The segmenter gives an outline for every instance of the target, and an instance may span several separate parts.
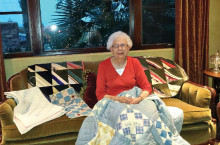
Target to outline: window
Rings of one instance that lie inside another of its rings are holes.
[[[5,0],[0,2],[0,21],[1,35],[3,51],[4,54],[8,54],[18,52],[26,52],[30,51],[29,27],[28,20],[27,5],[26,0]]]
[[[39,55],[49,55],[64,54],[77,53],[98,52],[107,51],[105,47],[108,38],[110,34],[118,30],[121,30],[129,34],[133,40],[134,45],[134,49],[164,48],[169,47],[174,44],[175,16],[175,0],[95,0],[5,0],[0,2],[0,15],[1,33],[3,45],[3,50],[6,57],[32,56]],[[10,38],[6,36],[7,29],[13,29],[17,30],[17,33],[13,40],[16,41],[15,45],[4,43],[8,41],[12,42]],[[14,22],[12,28],[8,28],[10,22]]]
[[[142,43],[145,44],[150,44],[169,43],[174,44],[175,39],[175,0],[142,0]]]
[[[50,51],[64,49],[79,49],[100,47],[105,45],[109,35],[117,30],[121,30],[127,33],[129,32],[129,3],[127,0],[119,1],[91,0],[84,0],[80,1],[72,0],[61,0],[57,2],[57,0],[49,0],[51,1],[40,0],[41,15],[43,34],[43,45],[44,51]]]

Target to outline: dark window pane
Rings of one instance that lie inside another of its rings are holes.
[[[108,37],[112,33],[118,30],[121,30],[127,33],[129,32],[129,5],[128,0],[109,1],[103,0],[84,0],[80,1],[72,0],[50,0],[46,1],[44,0],[40,0],[41,12],[44,46],[44,51],[59,50],[59,49],[90,48],[94,47],[105,46]]]
[[[175,42],[175,0],[142,0],[142,43],[145,44],[152,44],[165,43],[174,44]]]
[[[0,0],[0,12],[7,12],[18,11],[16,12],[21,11],[26,12],[27,10],[27,5],[26,0]]]
[[[18,52],[25,52],[30,51],[30,44],[28,22],[28,18],[26,14],[13,14],[9,15],[0,15],[0,21],[1,35],[3,48],[3,52],[4,54]]]

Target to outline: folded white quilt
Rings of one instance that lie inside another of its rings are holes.
[[[17,104],[17,105],[14,109],[14,116],[13,120],[17,127],[20,133],[23,134],[27,132],[36,126],[43,123],[59,117],[66,113],[63,107],[55,105],[49,102],[42,93],[38,87],[33,87],[33,88],[17,91],[7,92],[3,93],[5,94],[7,98],[13,98]]]

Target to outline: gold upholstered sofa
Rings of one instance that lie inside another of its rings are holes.
[[[216,137],[216,113],[215,108],[216,94],[214,89],[204,86],[198,85],[194,83],[187,81],[182,85],[180,90],[176,96],[171,98],[164,98],[163,100],[167,106],[172,106],[177,107],[183,110],[184,114],[183,126],[181,132],[181,136],[185,139],[191,144],[196,144],[207,143]],[[19,144],[30,145],[36,144],[39,145],[70,145],[74,144],[77,138],[78,133],[82,123],[85,117],[81,117],[72,119],[68,119],[65,115],[53,120],[42,124],[34,128],[25,134],[21,135],[13,121],[13,110],[16,105],[15,101],[12,99],[8,99],[0,105],[0,115],[2,134],[2,144],[8,145],[6,144],[15,145]],[[12,76],[8,81],[8,90],[11,91],[26,89],[28,88],[27,83],[27,68]],[[84,66],[86,71],[97,72],[99,61],[90,62],[84,62]]]

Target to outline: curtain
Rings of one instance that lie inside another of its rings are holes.
[[[5,99],[4,95],[4,91],[6,91],[6,79],[5,70],[4,63],[3,52],[2,45],[1,34],[0,37],[0,101],[3,101]],[[0,30],[0,35],[1,33],[1,28]]]
[[[209,46],[209,10],[210,0],[175,0],[175,22],[175,61],[185,70],[189,77],[190,81],[200,84],[207,85],[208,82],[207,77],[205,79],[203,72],[204,69],[208,69],[208,65],[209,63],[208,59],[209,53],[208,54]]]

